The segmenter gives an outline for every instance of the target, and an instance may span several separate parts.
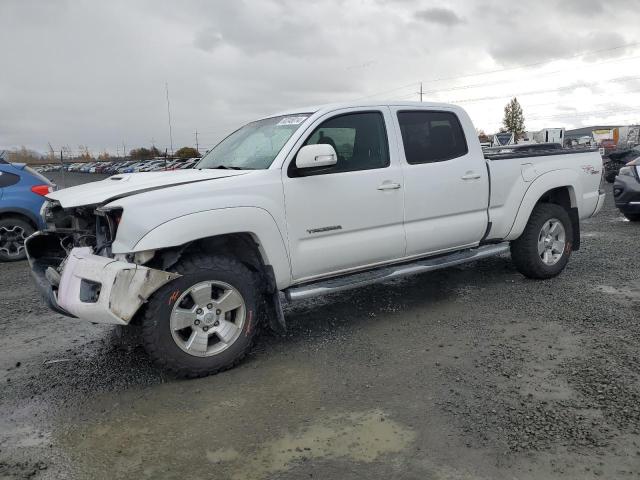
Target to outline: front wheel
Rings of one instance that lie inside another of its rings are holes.
[[[572,225],[567,211],[561,205],[542,203],[535,207],[521,236],[511,243],[511,257],[518,271],[527,277],[535,279],[546,279],[556,276],[562,272],[568,263],[571,252],[573,233]]]
[[[182,258],[175,268],[182,276],[159,289],[151,298],[142,321],[142,337],[145,348],[150,356],[156,363],[180,377],[199,377],[214,374],[232,367],[244,357],[251,347],[257,331],[257,291],[255,277],[249,269],[237,260],[228,257],[193,254]]]

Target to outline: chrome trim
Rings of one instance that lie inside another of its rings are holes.
[[[288,301],[302,300],[337,292],[343,291],[373,284],[396,278],[423,273],[471,262],[477,260],[509,252],[509,242],[504,242],[499,244],[487,245],[442,256],[423,259],[407,264],[388,266],[369,271],[356,273],[336,278],[299,286],[290,287],[284,291],[286,297]]]

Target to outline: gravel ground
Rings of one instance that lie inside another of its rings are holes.
[[[427,479],[640,478],[640,327],[637,322],[640,291],[635,257],[640,226],[623,220],[609,198],[601,215],[583,223],[583,246],[560,277],[543,282],[527,280],[515,271],[507,256],[289,306],[285,313],[290,329],[285,336],[263,335],[253,353],[237,368],[213,377],[189,381],[175,380],[154,367],[139,347],[121,348],[110,327],[92,325],[51,313],[39,302],[25,263],[0,264],[0,478],[226,478],[239,479],[362,478]],[[67,174],[67,184],[81,183],[98,177]]]

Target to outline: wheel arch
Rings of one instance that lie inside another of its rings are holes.
[[[563,169],[547,173],[537,178],[527,190],[522,201],[511,229],[505,240],[515,240],[522,234],[535,206],[541,203],[550,203],[559,205],[566,209],[570,217],[573,232],[572,249],[577,251],[580,247],[579,201],[582,192],[577,191],[578,179],[575,171]]]
[[[284,239],[274,219],[266,210],[255,207],[236,207],[198,212],[173,219],[158,226],[145,234],[127,253],[152,250],[173,251],[177,258],[190,248],[213,253],[233,254],[253,270],[265,269],[273,272],[273,281],[278,289],[285,288],[291,281],[291,267]]]
[[[35,230],[39,230],[40,226],[38,222],[33,213],[27,210],[21,209],[0,209],[0,221],[9,218],[18,218],[22,220],[27,221]]]

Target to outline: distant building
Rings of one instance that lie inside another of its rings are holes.
[[[583,127],[578,129],[566,130],[565,133],[565,140],[568,141],[574,140],[578,140],[583,137],[588,136],[592,137],[596,142],[597,140],[594,136],[594,131],[612,131],[620,126],[606,126],[598,125],[596,126]]]

